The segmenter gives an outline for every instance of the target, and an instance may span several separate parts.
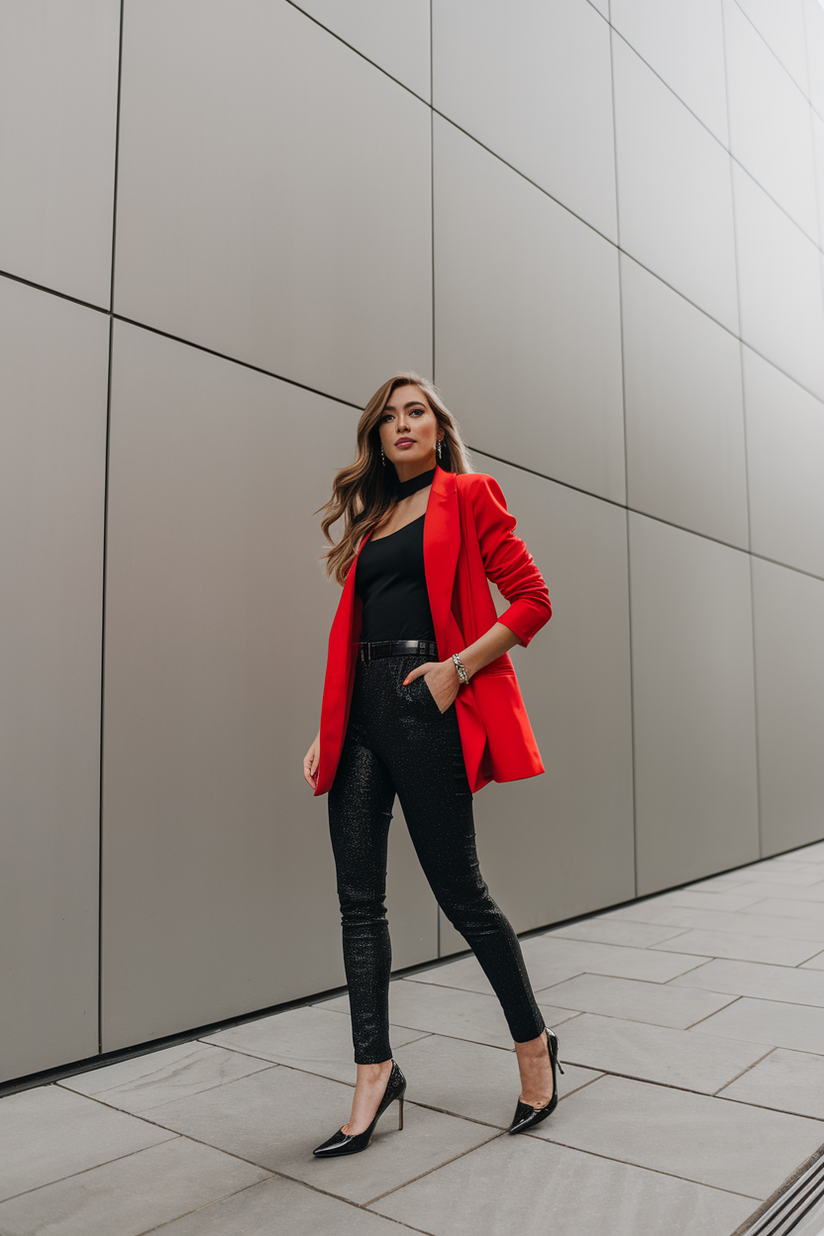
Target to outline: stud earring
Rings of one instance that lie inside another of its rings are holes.
[[[382,466],[386,467],[386,460],[384,450],[381,443],[380,450]]]

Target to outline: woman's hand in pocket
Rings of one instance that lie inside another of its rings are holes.
[[[450,658],[442,662],[427,662],[413,669],[404,681],[404,685],[410,685],[417,677],[424,676],[426,685],[441,713],[445,712],[452,704],[457,696],[460,685],[453,660]]]

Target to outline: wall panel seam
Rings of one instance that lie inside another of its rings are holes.
[[[98,870],[98,989],[97,994],[98,1054],[103,1052],[103,832],[104,732],[106,625],[106,601],[108,546],[109,475],[110,471],[110,437],[113,371],[114,319],[114,293],[121,98],[123,54],[124,0],[120,0],[115,135],[114,173],[112,204],[112,241],[110,265],[108,364],[107,383],[103,509],[103,553],[101,587],[101,634],[99,768]]]
[[[99,313],[107,315],[111,312],[107,307],[92,303],[59,290],[39,283],[9,271],[0,269],[0,277],[16,282],[31,288],[70,302]]]
[[[551,193],[506,159],[453,119],[433,106],[432,111],[444,121],[460,132],[520,178],[525,181],[590,230],[614,248],[618,248],[617,243],[592,223],[578,214],[569,206]]]
[[[427,107],[431,103],[383,67],[337,33],[325,25],[317,18],[303,8],[294,0],[285,0],[288,4],[308,20],[317,26],[378,71],[419,101],[423,102]],[[430,49],[431,47],[431,3],[430,5]],[[430,97],[431,95],[431,72],[430,74]]]
[[[121,102],[123,51],[123,33],[125,0],[120,0],[120,14],[118,56],[118,70],[116,104],[114,171],[112,219],[112,240],[110,278],[110,290],[109,309],[111,313],[114,309],[115,256],[116,250],[117,207],[119,159]]]
[[[810,52],[810,35],[807,22],[807,11],[806,6],[802,1],[802,20],[804,28],[805,42],[805,62],[807,67],[808,79],[809,84],[811,59]],[[819,111],[811,96],[808,101],[812,110],[815,115],[824,121],[824,112]],[[822,244],[824,244],[824,236],[822,236]]]
[[[752,20],[749,15],[739,2],[739,0],[733,0],[742,15],[755,32],[783,71],[808,105],[812,107],[812,102],[807,94],[792,75],[766,38]],[[807,62],[806,27],[802,5],[802,23],[805,34],[805,67]]]
[[[104,474],[102,567],[101,584],[100,719],[99,734],[98,864],[98,988],[97,993],[98,1053],[103,1053],[103,825],[104,741],[106,623],[106,601],[108,546],[109,477],[110,471],[110,435],[113,365],[114,319],[109,314],[109,331]]]
[[[618,281],[619,331],[621,362],[622,422],[624,459],[624,491],[627,504],[629,503],[629,472],[627,434],[625,364],[625,344],[623,322],[623,287],[622,278],[620,205],[618,190],[618,161],[615,89],[613,29],[610,25],[610,62],[612,114],[616,224],[619,251],[618,268]],[[633,839],[633,867],[634,895],[638,896],[638,849],[637,840],[635,730],[634,719],[634,680],[632,658],[632,604],[629,571],[629,514],[628,509],[625,519],[625,529],[627,552],[627,584],[629,657],[631,772]]]
[[[729,151],[729,148],[694,110],[690,105],[629,40],[621,31],[612,25],[613,33],[622,40],[632,52],[653,74],[713,139],[725,150]],[[725,87],[726,85],[726,59],[725,61]],[[727,118],[729,134],[729,115]]]
[[[747,507],[747,539],[748,549],[752,551],[749,460],[747,445],[744,375],[743,342],[741,336],[742,316],[740,266],[739,259],[738,229],[736,224],[735,187],[732,171],[732,154],[728,165],[731,201],[733,214],[733,249],[736,291],[736,302],[739,331],[738,349],[741,398],[741,410],[744,444],[744,453]],[[725,71],[725,96],[728,130],[730,126],[729,82],[726,68],[727,60],[726,29],[723,2],[721,8],[722,48]]]
[[[751,554],[749,559],[751,631],[752,641],[753,688],[753,696],[756,790],[758,848],[760,857],[765,857],[763,843],[762,820],[762,802],[759,733],[758,686],[758,676],[755,628],[756,624],[754,591],[755,587],[753,560],[755,556]]]
[[[261,366],[175,334],[114,312],[111,316],[116,320],[192,348],[290,385],[304,390],[347,407],[362,411],[362,405],[319,389]]]
[[[753,182],[775,206],[793,225],[810,244],[820,253],[824,254],[820,241],[813,239],[809,234],[787,210],[753,174],[751,170],[741,162],[732,151],[728,151],[730,158]],[[814,152],[812,146],[812,134],[811,137],[810,154],[812,167],[815,168]]]

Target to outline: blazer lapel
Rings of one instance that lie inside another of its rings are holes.
[[[452,611],[451,600],[461,541],[456,475],[437,466],[427,507],[424,526],[424,564],[427,588],[440,654],[445,655],[448,650],[444,645],[452,643],[457,635],[459,644],[461,637]]]

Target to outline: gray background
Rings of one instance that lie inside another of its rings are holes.
[[[359,407],[398,366],[434,376],[469,439],[476,468],[496,475],[552,590],[554,620],[515,660],[548,774],[484,791],[476,798],[482,865],[493,892],[520,931],[549,924],[800,845],[823,836],[824,618],[824,11],[816,0],[509,0],[305,0],[6,0],[0,9],[0,492],[3,565],[0,922],[3,986],[0,1077],[16,1077],[333,988],[343,981],[325,806],[302,782],[301,759],[317,728],[326,636],[338,595],[317,560],[323,546],[316,516],[335,469],[350,461]],[[393,828],[389,901],[396,966],[420,963],[464,946],[436,911],[399,818]]]

